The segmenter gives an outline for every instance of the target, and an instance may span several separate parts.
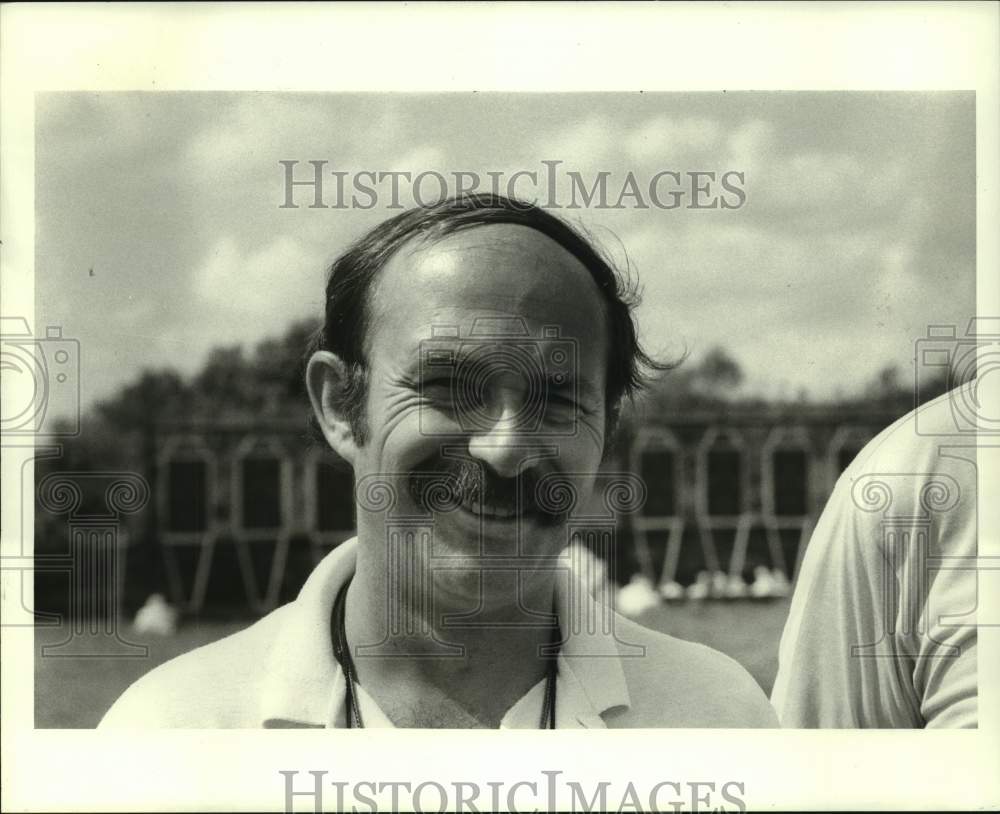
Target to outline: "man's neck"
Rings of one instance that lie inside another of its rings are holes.
[[[467,612],[473,607],[449,607],[438,600],[432,609],[418,601],[391,604],[381,568],[368,562],[359,550],[358,567],[346,597],[345,630],[359,683],[397,726],[449,727],[497,727],[508,709],[549,673],[551,659],[543,658],[541,649],[553,642],[555,622],[541,609],[554,609],[554,572],[535,572],[521,583],[520,597],[516,572],[487,572],[482,575],[482,599],[479,610],[462,626],[444,624],[444,614]],[[390,621],[390,607],[397,615]],[[524,608],[543,615],[533,615]]]

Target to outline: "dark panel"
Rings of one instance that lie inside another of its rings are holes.
[[[711,450],[708,454],[708,513],[714,516],[737,515],[742,511],[742,454],[737,450]]]
[[[171,461],[168,466],[167,481],[167,516],[166,521],[168,530],[174,532],[201,532],[206,530],[208,525],[207,494],[207,464],[202,461]]]
[[[702,538],[695,527],[691,526],[683,532],[678,564],[675,580],[682,585],[687,585],[694,582],[699,572],[710,569],[709,559],[703,545]]]
[[[244,579],[241,561],[236,542],[231,539],[223,538],[218,541],[214,547],[205,597],[205,603],[201,616],[205,618],[225,618],[231,616],[243,616],[256,615]],[[174,548],[179,561],[186,591],[190,594],[193,588],[197,558],[200,552],[194,547],[183,546]]]
[[[335,531],[350,530],[355,527],[355,509],[353,472],[349,469],[326,462],[320,462],[316,469],[315,484],[317,507],[317,526],[320,531]]]
[[[281,511],[281,460],[270,458],[247,458],[242,463],[242,526],[248,529],[271,529],[280,527],[282,522]]]
[[[809,485],[808,458],[806,452],[801,450],[777,450],[773,456],[773,475],[774,511],[777,516],[802,516],[807,514],[808,494]]]
[[[642,453],[640,467],[641,475],[647,488],[647,497],[642,512],[648,516],[671,516],[676,514],[675,454],[670,450],[650,450]]]
[[[843,472],[850,464],[860,451],[860,448],[854,447],[845,447],[840,449],[837,456],[838,470],[839,472]]]

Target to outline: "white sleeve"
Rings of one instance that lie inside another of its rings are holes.
[[[858,512],[850,497],[850,482],[842,477],[823,512],[810,541],[798,578],[779,650],[779,668],[771,698],[782,726],[796,728],[920,727],[919,702],[906,675],[912,669],[906,654],[899,652],[891,634],[884,599],[885,562],[881,562],[881,530],[871,516]]]
[[[865,469],[851,467],[838,483],[810,541],[798,579],[779,651],[779,668],[771,698],[783,727],[853,728],[974,727],[977,720],[976,607],[976,484],[974,463],[938,455],[939,446],[933,442],[913,455],[884,455],[881,461],[869,461]],[[859,489],[867,483],[892,490],[891,511],[868,511],[860,506]],[[956,499],[936,509],[928,507],[928,495],[943,482]]]

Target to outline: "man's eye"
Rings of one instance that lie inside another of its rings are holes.
[[[560,393],[549,393],[547,396],[547,400],[549,404],[568,409],[576,407],[576,400],[567,395]]]
[[[422,382],[421,388],[424,394],[435,397],[450,396],[453,389],[453,380],[442,377]]]
[[[474,386],[471,382],[455,377],[439,377],[423,383],[423,396],[439,402],[445,402],[450,404],[456,402],[467,405],[480,404],[484,398],[484,394],[481,389]]]
[[[578,405],[573,399],[565,395],[559,394],[550,395],[547,398],[545,409],[546,420],[555,423],[560,423],[574,420],[578,412]]]

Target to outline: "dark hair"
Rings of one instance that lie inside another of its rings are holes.
[[[529,227],[551,238],[578,259],[588,269],[602,297],[606,310],[610,333],[606,385],[606,409],[609,434],[615,425],[622,400],[646,385],[650,373],[669,369],[675,365],[658,363],[643,350],[638,340],[633,312],[639,301],[639,289],[629,275],[619,272],[576,228],[536,205],[494,194],[472,194],[457,198],[449,198],[431,206],[413,208],[381,223],[349,247],[331,266],[326,291],[324,325],[317,331],[307,354],[326,349],[342,359],[348,373],[335,405],[349,422],[356,439],[362,442],[366,438],[365,406],[367,375],[365,344],[369,322],[369,298],[377,275],[397,250],[414,238],[437,239],[464,229],[496,224],[511,224]]]

